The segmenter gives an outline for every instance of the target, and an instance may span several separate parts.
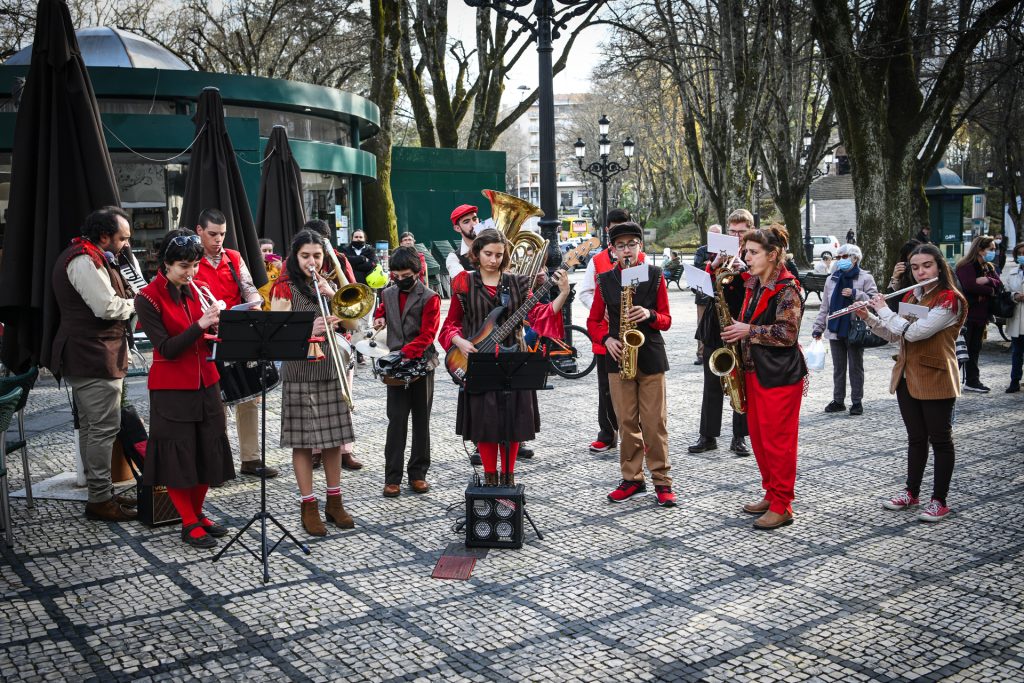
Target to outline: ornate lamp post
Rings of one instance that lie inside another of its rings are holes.
[[[813,243],[811,234],[810,217],[810,186],[814,179],[828,174],[832,163],[835,161],[834,153],[830,151],[825,155],[824,159],[826,166],[824,172],[819,168],[815,168],[812,172],[810,180],[807,185],[806,189],[805,204],[805,251],[808,263],[813,264]],[[803,154],[808,163],[811,149],[812,137],[811,132],[805,131],[802,138],[803,148]]]
[[[584,159],[586,152],[586,145],[579,136],[574,146],[575,154],[579,167],[582,171],[599,179],[602,186],[602,200],[601,209],[602,213],[601,236],[602,247],[607,247],[607,219],[609,211],[608,204],[608,183],[612,177],[628,169],[635,150],[635,143],[628,136],[622,143],[625,165],[608,159],[611,147],[611,142],[608,138],[610,120],[603,114],[598,122],[599,126],[599,136],[598,140],[599,154],[599,160],[584,166]]]
[[[760,199],[763,189],[762,180],[763,182],[763,176],[761,170],[756,170],[756,178],[753,216],[755,229],[760,227],[760,217],[759,213],[760,207]]]
[[[539,179],[541,208],[545,214],[539,223],[542,237],[548,241],[548,268],[556,266],[562,261],[558,241],[560,224],[557,211],[558,200],[556,167],[552,54],[554,40],[573,18],[582,15],[604,2],[604,0],[465,0],[467,5],[476,8],[488,8],[517,23],[528,31],[537,42],[538,61],[539,113]],[[532,6],[530,14],[520,14],[517,10]]]

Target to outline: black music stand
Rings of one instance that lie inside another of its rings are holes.
[[[312,311],[281,312],[245,311],[222,311],[218,327],[218,340],[213,347],[212,358],[221,361],[258,361],[262,377],[261,432],[261,467],[266,468],[266,415],[267,371],[273,361],[296,360],[306,361],[313,322],[317,314]],[[266,510],[266,477],[261,476],[261,508],[212,559],[216,562],[236,541],[263,564],[263,583],[269,582],[269,556],[286,537],[306,554],[310,554],[309,547],[297,539]],[[260,523],[261,551],[259,555],[241,540],[242,536],[258,519]],[[268,520],[277,526],[284,535],[270,547],[267,540],[267,524]]]
[[[502,434],[505,438],[499,441],[505,446],[506,454],[511,443],[510,404],[513,392],[543,390],[548,389],[547,380],[550,364],[549,360],[542,353],[518,352],[495,353],[479,352],[468,354],[465,382],[465,391],[470,395],[491,392],[498,392],[501,398],[500,407],[502,414]],[[539,540],[543,540],[543,536],[530,516],[524,504],[523,511],[525,518],[529,521]],[[502,455],[501,470],[503,474],[508,468],[506,456]]]

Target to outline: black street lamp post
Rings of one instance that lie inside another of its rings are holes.
[[[491,9],[526,29],[537,42],[538,61],[539,151],[539,181],[541,208],[545,215],[539,222],[541,236],[548,241],[548,267],[552,268],[561,262],[561,253],[558,247],[560,223],[557,212],[558,201],[555,150],[555,135],[552,55],[553,51],[553,41],[572,19],[581,15],[601,4],[606,0],[464,0],[469,7]],[[517,10],[533,5],[531,14],[520,14]],[[556,4],[561,8],[556,11]]]
[[[754,228],[756,229],[760,227],[760,201],[763,190],[763,176],[761,170],[756,170],[756,181],[754,191],[754,209],[753,213],[754,223]]]
[[[598,122],[599,126],[599,160],[584,166],[584,159],[586,152],[586,145],[579,136],[574,146],[576,158],[580,169],[586,173],[595,177],[600,180],[602,187],[602,200],[601,209],[602,213],[601,236],[602,247],[607,248],[607,220],[609,211],[608,204],[608,183],[612,177],[627,170],[635,150],[635,143],[628,136],[622,144],[625,161],[625,165],[608,159],[611,147],[611,142],[607,137],[609,130],[610,120],[603,114]]]
[[[811,208],[810,201],[810,189],[812,181],[829,173],[830,167],[834,160],[834,154],[830,151],[825,155],[824,159],[826,166],[824,172],[819,168],[815,168],[812,172],[811,176],[806,188],[805,203],[805,252],[809,264],[813,264],[813,243],[811,234],[810,215]],[[802,138],[803,148],[803,154],[808,163],[811,147],[812,137],[810,133],[805,131]]]

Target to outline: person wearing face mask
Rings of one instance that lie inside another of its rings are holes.
[[[826,413],[837,413],[845,411],[846,382],[849,371],[851,394],[850,416],[863,415],[862,403],[864,380],[863,347],[849,345],[848,340],[851,321],[850,315],[827,320],[829,312],[840,310],[857,301],[867,301],[878,292],[873,276],[860,267],[862,253],[860,248],[850,243],[840,246],[835,272],[826,280],[819,312],[812,328],[812,336],[818,340],[824,335],[829,342],[834,369],[833,374],[833,399],[824,409]]]
[[[974,239],[968,253],[956,264],[956,274],[966,298],[968,310],[964,331],[968,354],[964,390],[979,393],[987,393],[991,390],[980,381],[979,356],[989,319],[989,306],[992,299],[1002,286],[1000,279],[996,272],[994,264],[997,254],[995,240],[992,236],[982,235]]]
[[[378,259],[376,251],[373,247],[367,245],[365,232],[359,228],[353,232],[350,244],[341,249],[352,268],[357,282],[365,285],[367,277],[378,265]]]
[[[402,246],[395,250],[390,259],[390,272],[394,286],[383,289],[380,303],[375,312],[373,325],[375,329],[387,328],[387,348],[393,351],[400,351],[403,359],[425,358],[430,369],[425,376],[406,386],[387,386],[387,411],[388,423],[385,450],[385,483],[382,494],[386,497],[399,497],[410,415],[412,423],[411,453],[406,467],[410,489],[417,494],[427,493],[430,487],[426,479],[430,461],[430,418],[434,388],[434,369],[439,363],[434,341],[440,325],[440,297],[419,280],[420,255],[414,247]]]
[[[1002,278],[1005,287],[1011,294],[1013,299],[1017,304],[1014,309],[1014,313],[1007,324],[1006,331],[1011,340],[1011,364],[1010,383],[1005,393],[1016,393],[1020,391],[1020,384],[1024,367],[1024,242],[1016,244],[1012,251],[1012,258],[1003,273]]]
[[[996,272],[1002,273],[1006,264],[1007,260],[1006,243],[1005,243],[1003,234],[998,234],[994,236],[996,250],[997,254],[995,258],[995,264]]]

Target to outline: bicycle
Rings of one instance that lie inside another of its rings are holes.
[[[566,339],[562,340],[545,337],[538,337],[530,349],[534,352],[541,348],[545,349],[553,372],[566,379],[576,379],[584,377],[590,373],[596,365],[597,357],[593,352],[592,341],[586,329],[578,325],[566,326]],[[574,339],[579,341],[574,344]]]

